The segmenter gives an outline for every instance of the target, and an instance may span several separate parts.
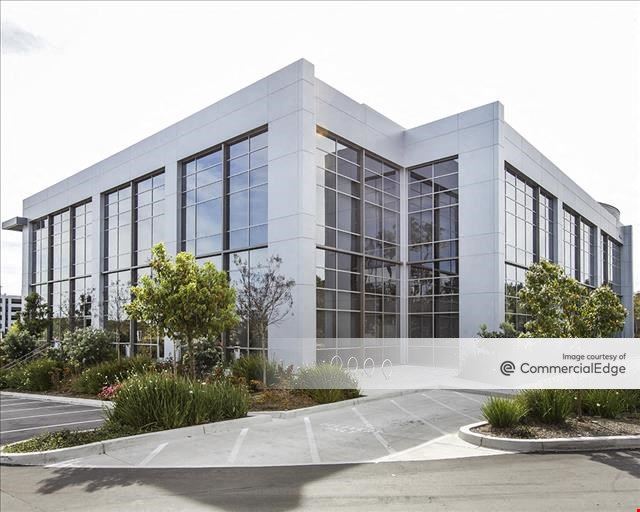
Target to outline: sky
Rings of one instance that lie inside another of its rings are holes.
[[[0,216],[3,221],[22,213],[22,199],[91,165],[302,57],[314,63],[317,77],[408,128],[497,100],[503,102],[507,121],[597,200],[616,205],[622,212],[622,221],[635,229],[634,288],[640,289],[640,4],[632,2],[448,3],[391,2],[315,3],[95,2],[4,2],[0,4],[2,51],[0,63]],[[20,294],[21,234],[1,232],[1,292]]]

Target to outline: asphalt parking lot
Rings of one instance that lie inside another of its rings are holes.
[[[104,422],[104,416],[101,408],[52,401],[27,398],[22,398],[0,395],[0,445],[11,443],[33,437],[43,432],[67,429],[80,430],[95,428]]]
[[[171,434],[152,436],[113,450],[107,454],[88,456],[61,462],[60,466],[75,467],[224,467],[325,464],[402,460],[407,453],[416,450],[429,450],[417,455],[418,459],[458,456],[490,455],[497,452],[462,442],[457,436],[458,427],[477,421],[481,418],[480,408],[485,396],[442,390],[431,390],[370,401],[326,411],[310,411],[294,418],[278,419],[256,424],[235,426],[223,431],[198,436],[177,438]]]

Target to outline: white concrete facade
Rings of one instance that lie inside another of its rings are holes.
[[[161,168],[165,173],[165,244],[174,255],[180,248],[180,161],[261,126],[268,127],[268,252],[283,257],[283,273],[296,280],[293,315],[269,331],[270,353],[279,359],[300,364],[315,362],[316,311],[315,276],[316,234],[316,127],[321,127],[404,168],[448,157],[459,157],[459,227],[460,337],[473,337],[482,322],[495,329],[504,320],[505,302],[504,290],[505,276],[504,169],[506,161],[557,199],[556,212],[561,212],[563,203],[598,227],[598,236],[602,230],[622,244],[622,297],[630,314],[624,334],[632,337],[632,281],[631,226],[623,226],[613,213],[593,199],[504,121],[503,105],[496,102],[407,130],[365,105],[360,104],[316,78],[313,65],[302,59],[116,154],[24,200],[22,216],[32,221],[87,199],[92,199],[93,235],[92,288],[102,290],[102,219],[102,193]],[[406,191],[401,202],[401,258],[402,267],[401,336],[407,336],[406,309]],[[23,231],[23,295],[29,292],[31,223]],[[555,254],[561,259],[562,232],[556,218]],[[101,308],[95,308],[93,325],[102,325]],[[597,254],[598,282],[602,282],[601,250]]]

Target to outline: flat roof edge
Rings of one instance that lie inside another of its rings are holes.
[[[14,217],[2,223],[2,229],[4,230],[22,232],[24,228],[28,225],[28,219],[24,217]]]

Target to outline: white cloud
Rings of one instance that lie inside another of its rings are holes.
[[[43,49],[46,45],[45,41],[40,37],[24,29],[10,21],[3,21],[1,25],[1,44],[2,54],[18,54],[25,55]]]

